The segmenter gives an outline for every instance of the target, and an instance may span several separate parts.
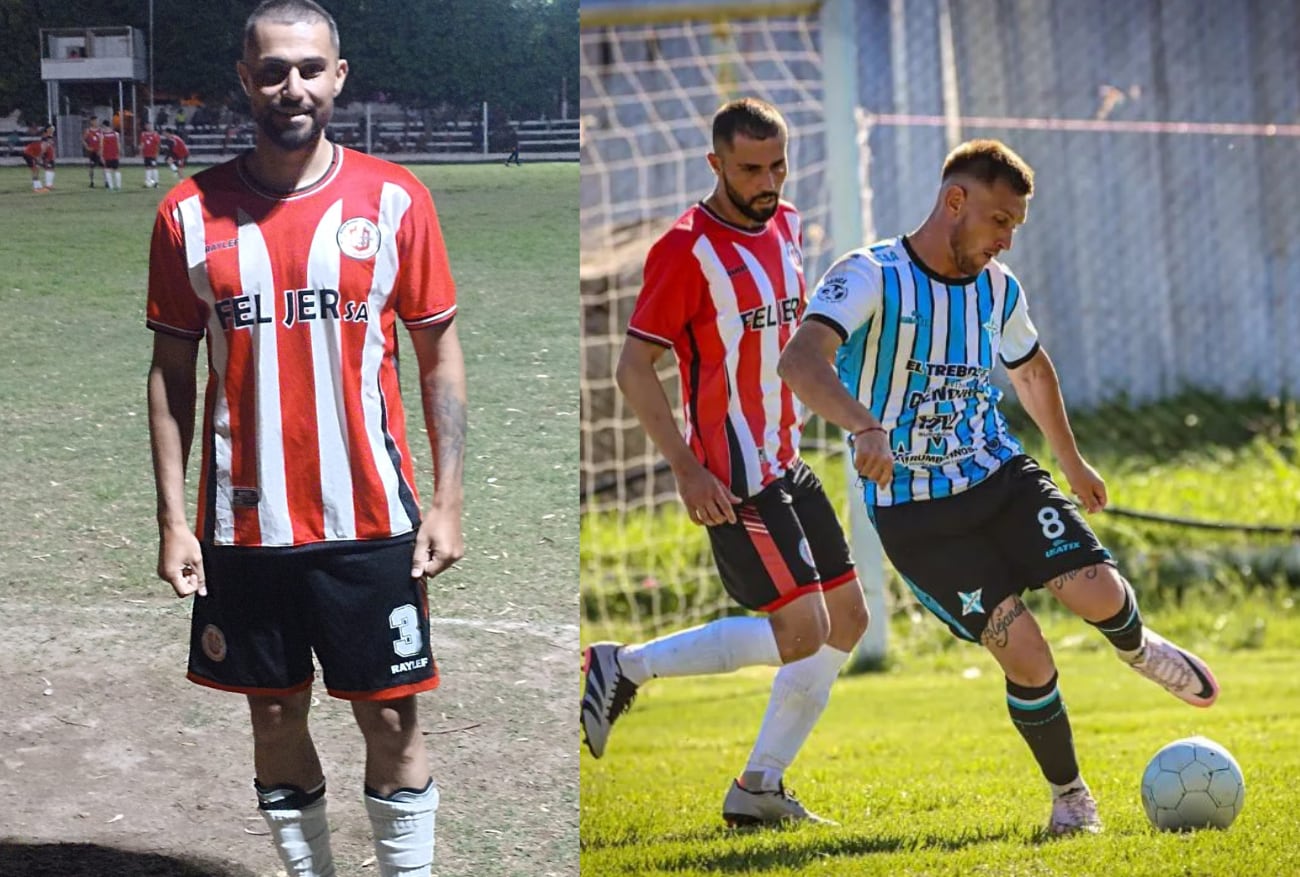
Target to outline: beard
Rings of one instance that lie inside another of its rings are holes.
[[[949,238],[949,244],[953,257],[954,264],[960,277],[972,277],[978,275],[988,263],[989,259],[981,252],[973,252],[966,250],[963,239],[962,230],[960,225],[951,231]]]
[[[325,128],[332,116],[332,106],[318,106],[309,111],[310,125],[304,127],[296,122],[284,127],[278,114],[269,104],[255,115],[254,119],[262,133],[279,148],[288,151],[297,151],[312,147],[319,141]]]
[[[764,223],[774,215],[779,205],[779,192],[770,191],[761,193],[747,201],[731,187],[724,174],[723,183],[725,192],[732,205],[743,215],[755,223]],[[759,206],[757,202],[768,197],[772,198],[770,206]]]

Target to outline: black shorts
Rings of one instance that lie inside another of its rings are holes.
[[[36,159],[28,155],[24,155],[24,160],[28,168],[32,169],[36,169],[38,163]]]
[[[884,551],[919,600],[960,638],[978,642],[988,620],[988,613],[1009,596],[1041,587],[1059,575],[1101,562],[1111,562],[1111,558],[1073,502],[1060,491],[1047,472],[1030,457],[1022,455],[1008,461],[985,481],[954,496],[869,509]]]
[[[101,167],[104,165],[100,154],[96,152],[87,154],[92,167],[97,166]]]
[[[146,156],[142,158],[143,160],[144,167],[148,168],[152,168],[156,166],[157,162],[156,157]]]
[[[115,170],[119,168],[119,159],[105,159],[104,162],[104,166],[108,169]]]
[[[726,591],[738,603],[748,609],[772,612],[806,593],[833,589],[856,579],[851,555],[836,513],[815,473],[803,461],[797,461],[787,474],[735,507],[738,521],[708,527],[715,562]]]
[[[321,664],[328,693],[347,700],[389,700],[436,688],[440,680],[430,646],[427,596],[424,581],[410,577],[413,543],[409,538],[294,549],[252,549],[203,545],[207,596],[194,598],[188,678],[197,683],[244,694],[283,695],[308,689],[314,677],[312,650]]]

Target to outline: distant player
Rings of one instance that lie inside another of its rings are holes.
[[[98,118],[94,116],[89,119],[89,124],[83,135],[83,146],[88,162],[88,168],[90,184],[90,188],[95,188],[95,167],[103,168],[101,153],[101,131]]]
[[[42,192],[53,189],[54,175],[54,159],[53,130],[47,127],[42,133],[41,138],[28,143],[23,150],[24,161],[31,172],[33,192]]]
[[[726,673],[748,665],[780,666],[749,762],[723,798],[722,816],[729,825],[824,820],[807,810],[784,786],[784,775],[828,703],[833,682],[868,625],[868,613],[841,526],[817,476],[799,456],[803,411],[776,375],[777,357],[794,331],[804,305],[801,218],[793,206],[779,199],[787,171],[787,125],[775,107],[750,97],[726,104],[714,115],[710,164],[718,180],[710,196],[689,209],[651,248],[644,267],[644,279],[617,368],[619,386],[647,432],[671,466],[681,498],[693,523],[707,528],[721,582],[738,605],[767,615],[728,617],[640,644],[599,643],[589,646],[581,721],[591,755],[602,757],[612,725],[628,709],[639,687],[655,677]],[[655,365],[671,348],[680,366],[686,436],[680,435]]]
[[[145,170],[144,187],[154,188],[158,186],[157,160],[159,156],[161,139],[151,122],[144,122],[139,137],[139,147]]]
[[[183,177],[183,171],[186,166],[190,151],[187,145],[179,134],[173,129],[168,129],[163,138],[163,142],[167,157],[169,167],[177,178]]]
[[[111,125],[109,120],[105,119],[102,123],[100,138],[100,150],[104,168],[105,184],[111,190],[121,190],[120,160],[121,156],[121,136]]]
[[[1026,294],[1017,279],[996,257],[1011,248],[1014,230],[1026,220],[1034,173],[1022,158],[999,141],[976,140],[959,145],[944,162],[940,191],[929,216],[917,231],[850,252],[828,270],[812,297],[803,323],[781,356],[781,375],[808,407],[850,434],[867,506],[886,554],[920,601],[961,639],[982,643],[1004,670],[1007,710],[1051,788],[1053,803],[1047,829],[1054,834],[1100,831],[1096,803],[1080,772],[1051,650],[1020,594],[1041,587],[1100,631],[1126,664],[1189,704],[1208,708],[1220,688],[1203,660],[1143,627],[1135,594],[1078,509],[1012,435],[996,405],[1003,394],[988,379],[998,360],[1004,365],[1021,403],[1045,436],[1080,506],[1092,513],[1107,505],[1106,483],[1080,454],[1070,429],[1055,370],[1029,316]]]
[[[431,650],[426,580],[463,557],[462,478],[466,425],[466,390],[454,285],[429,189],[405,168],[336,146],[324,134],[348,71],[332,16],[311,0],[268,0],[247,19],[238,73],[257,127],[255,149],[176,185],[157,211],[151,252],[147,318],[155,339],[149,379],[149,408],[160,534],[158,573],[180,597],[194,595],[188,678],[199,684],[246,695],[251,717],[256,799],[286,870],[297,877],[334,877],[324,774],[308,725],[316,655],[329,694],[347,700],[365,743],[363,795],[380,877],[427,877],[431,874],[438,796],[418,719],[416,695],[434,689],[440,680]],[[420,507],[395,357],[399,320],[409,331],[433,459],[433,501]],[[195,362],[204,337],[210,376],[202,425],[196,526],[187,524],[185,474],[195,415]]]

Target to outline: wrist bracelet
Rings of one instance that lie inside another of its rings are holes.
[[[878,431],[884,433],[887,431],[881,426],[873,426],[855,431],[850,434],[851,436],[856,437],[867,432]]]

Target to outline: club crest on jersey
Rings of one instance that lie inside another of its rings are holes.
[[[848,295],[848,281],[846,277],[841,276],[829,277],[821,284],[816,293],[818,298],[831,303],[842,301]]]
[[[377,254],[380,244],[381,233],[377,225],[369,219],[362,217],[355,217],[346,221],[339,227],[336,238],[340,251],[350,258],[364,261],[372,258]]]
[[[785,246],[787,257],[797,270],[802,271],[803,266],[801,253],[797,245],[792,241],[786,241]]]
[[[227,643],[223,632],[216,625],[208,624],[201,633],[201,644],[204,654],[211,660],[218,663],[224,660],[227,654]]]

